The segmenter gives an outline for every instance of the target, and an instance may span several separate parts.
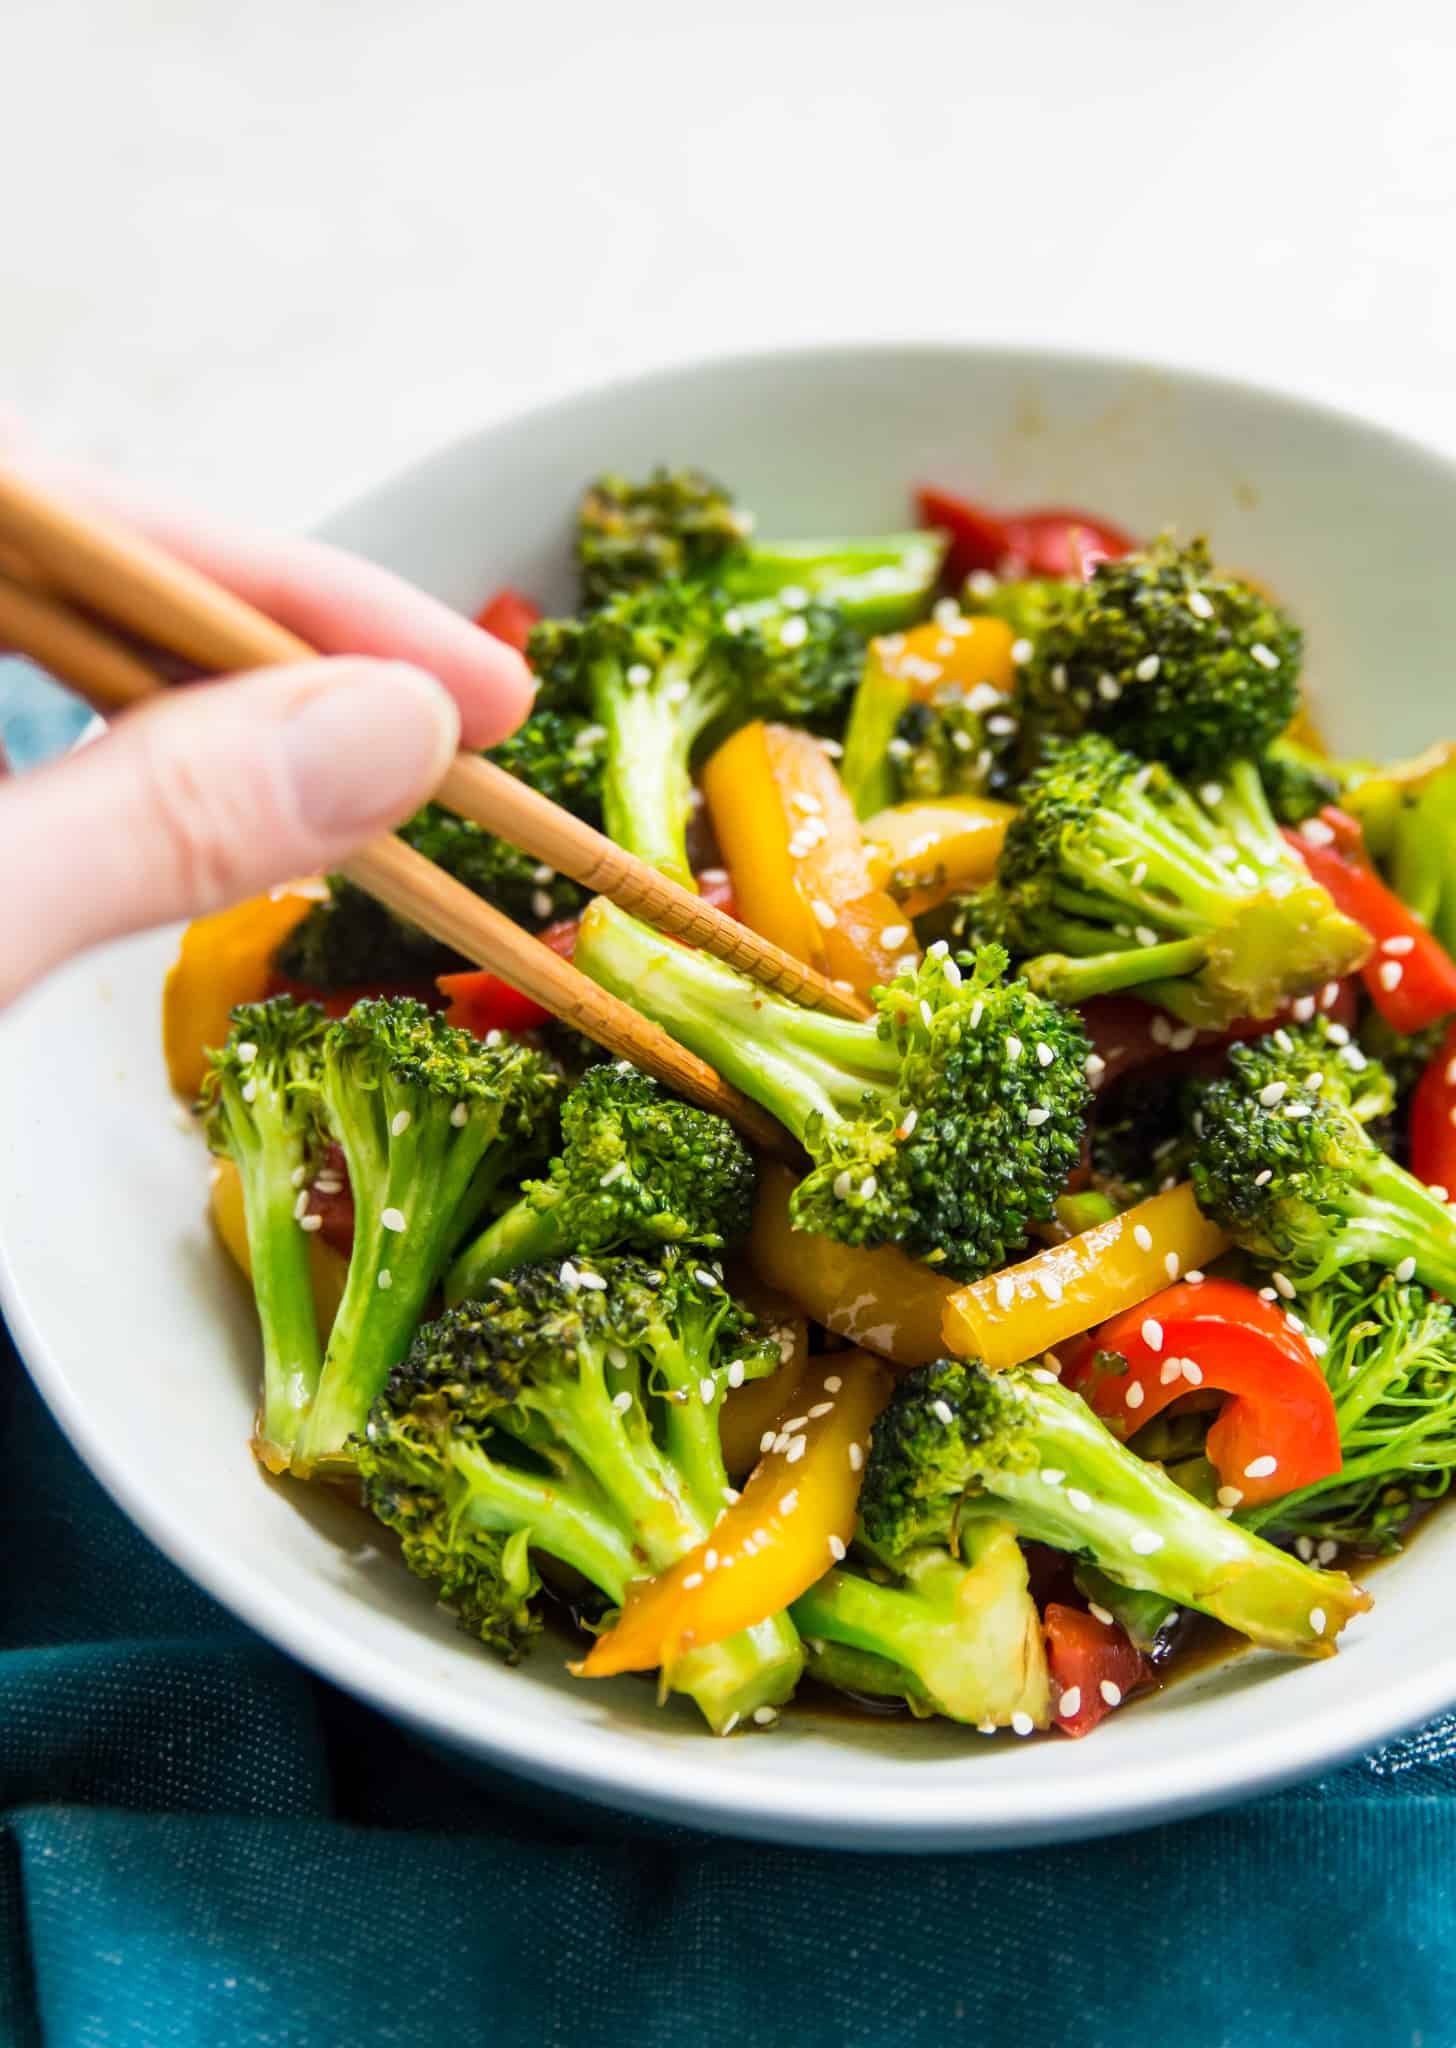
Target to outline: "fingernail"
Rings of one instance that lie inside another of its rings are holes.
[[[338,660],[331,681],[311,692],[282,724],[282,741],[300,814],[320,834],[345,835],[390,827],[412,812],[438,784],[458,745],[460,726],[456,702],[429,673],[404,663]]]

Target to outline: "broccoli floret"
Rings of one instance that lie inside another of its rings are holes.
[[[562,1256],[651,1249],[664,1244],[689,1243],[715,1250],[738,1241],[748,1230],[756,1179],[753,1156],[725,1119],[679,1100],[624,1061],[594,1065],[565,1100],[561,1113],[562,1147],[544,1179],[526,1182],[524,1194],[459,1255],[446,1278],[446,1299],[452,1303],[479,1294],[487,1282],[522,1265]]]
[[[1030,660],[1021,669],[1021,687],[1028,719],[1048,735],[1100,731],[1131,751],[1191,776],[1224,775],[1230,760],[1257,757],[1287,728],[1296,710],[1303,635],[1290,619],[1252,586],[1215,570],[1203,540],[1182,547],[1166,535],[1145,551],[1099,563],[1086,583],[1065,585],[1041,621]]]
[[[1170,1183],[1185,1179],[1192,1144],[1191,1125],[1203,1084],[1176,1071],[1134,1071],[1097,1099],[1090,1146],[1092,1173],[1097,1184],[1121,1210],[1151,1197]]]
[[[1419,1286],[1361,1273],[1338,1278],[1300,1299],[1300,1314],[1314,1343],[1334,1400],[1342,1452],[1342,1469],[1328,1478],[1238,1514],[1240,1522],[1296,1544],[1304,1556],[1315,1546],[1326,1557],[1339,1545],[1376,1553],[1397,1551],[1409,1519],[1447,1491],[1456,1463],[1456,1311]]]
[[[390,912],[377,900],[342,877],[330,877],[328,899],[314,904],[278,947],[273,964],[278,976],[305,989],[329,994],[390,986],[422,986],[467,964],[453,950]]]
[[[1371,1005],[1359,1021],[1358,1036],[1361,1049],[1386,1072],[1393,1089],[1395,1105],[1403,1106],[1430,1063],[1442,1048],[1451,1020],[1443,1017],[1413,1033],[1399,1033]]]
[[[757,1376],[777,1366],[777,1346],[756,1335],[751,1318],[690,1256],[668,1252],[655,1267],[627,1257],[524,1267],[490,1285],[484,1301],[459,1305],[423,1328],[373,1404],[358,1458],[366,1502],[403,1539],[410,1568],[445,1589],[467,1629],[514,1658],[531,1631],[532,1555],[552,1558],[581,1573],[617,1608],[633,1579],[663,1571],[705,1539],[729,1495],[719,1440],[719,1411],[732,1368]],[[674,1689],[691,1695],[719,1733],[792,1694],[803,1664],[802,1648],[789,1617],[779,1614],[724,1642],[688,1653],[664,1676]]]
[[[833,721],[859,678],[863,645],[836,609],[811,603],[796,609],[733,606],[704,587],[665,583],[613,601],[582,620],[548,621],[532,635],[532,659],[557,702],[576,701],[605,729],[604,823],[611,839],[692,887],[685,832],[693,803],[691,763],[702,740],[761,714],[815,727]]]
[[[1315,1570],[1206,1507],[1113,1437],[1088,1406],[1042,1367],[991,1374],[977,1362],[941,1360],[907,1374],[875,1428],[860,1505],[865,1536],[892,1561],[929,1543],[952,1543],[962,1514],[983,1511],[1005,1517],[1023,1540],[1043,1542],[1095,1565],[1124,1586],[1209,1613],[1259,1645],[1309,1656],[1329,1656],[1344,1622],[1370,1603],[1343,1574]]]
[[[1286,735],[1274,741],[1258,760],[1259,771],[1271,812],[1281,825],[1293,827],[1300,824],[1330,804],[1338,802],[1342,791],[1342,777],[1335,763]]]
[[[1354,1045],[1340,1045],[1306,1027],[1231,1048],[1226,1075],[1205,1089],[1190,1173],[1199,1207],[1256,1257],[1275,1263],[1302,1286],[1317,1287],[1341,1271],[1368,1262],[1449,1295],[1456,1294],[1456,1219],[1440,1200],[1380,1148],[1364,1126],[1389,1111],[1392,1095],[1388,1076]]]
[[[301,1468],[348,1457],[348,1439],[363,1428],[372,1400],[401,1356],[461,1237],[478,1222],[491,1192],[552,1113],[559,1082],[539,1053],[499,1035],[493,1045],[447,1024],[417,1001],[367,999],[330,1027],[324,1042],[322,1092],[329,1125],[343,1146],[355,1212],[353,1245],[345,1287],[309,1416],[299,1434],[295,1462]]]
[[[1238,1019],[1272,1016],[1286,1000],[1316,991],[1359,965],[1369,952],[1369,934],[1342,914],[1284,841],[1268,811],[1253,763],[1229,762],[1220,781],[1186,787],[1159,763],[1141,762],[1098,734],[1055,744],[1023,789],[1023,807],[1008,828],[993,886],[962,902],[962,931],[1005,942],[1035,987],[1069,1003],[1126,988],[1190,1025],[1221,1030]]]
[[[1025,1558],[1009,1525],[990,1517],[967,1515],[957,1527],[955,1555],[944,1543],[920,1547],[897,1558],[894,1570],[874,1579],[852,1564],[833,1568],[790,1610],[809,1651],[809,1675],[841,1689],[903,1700],[917,1715],[938,1714],[989,1730],[1015,1724],[1024,1732],[1050,1724],[1050,1685],[1040,1617],[1030,1592]]]
[[[1047,578],[1027,578],[999,581],[987,571],[977,571],[968,580],[962,601],[967,614],[1000,617],[1021,640],[1029,641],[1032,652],[1048,622],[1072,600],[1080,585],[1067,580]]]
[[[737,507],[725,488],[700,471],[659,469],[641,484],[615,474],[599,478],[586,491],[578,520],[577,553],[585,605],[592,608],[628,591],[667,581],[703,582],[745,600],[798,594],[837,606],[861,633],[893,631],[923,616],[936,589],[945,553],[944,535],[921,530],[868,537],[763,542],[752,540],[753,516]]]
[[[576,549],[584,604],[594,608],[626,592],[669,581],[717,580],[726,566],[743,552],[752,517],[739,509],[726,489],[701,471],[689,468],[674,471],[662,467],[640,483],[614,473],[598,477],[585,491],[578,516]]]
[[[252,1282],[263,1339],[263,1395],[255,1436],[259,1455],[273,1470],[286,1466],[319,1381],[322,1359],[310,1275],[309,1240],[299,1221],[300,1190],[322,1142],[320,1084],[325,1020],[321,1008],[282,997],[234,1009],[226,1046],[211,1054],[200,1103],[211,1150],[234,1161],[241,1179]]]
[[[994,947],[955,959],[938,943],[917,971],[904,973],[876,994],[877,1018],[862,1023],[804,1009],[768,993],[709,955],[676,945],[598,898],[584,916],[575,959],[582,971],[635,1004],[776,1116],[803,1143],[815,1165],[791,1198],[794,1227],[865,1245],[893,1243],[966,1279],[997,1268],[1025,1241],[1030,1224],[1047,1221],[1078,1159],[1090,1091],[1084,1074],[1090,1046],[1077,1014],[1042,999],[1023,983],[1002,981],[1006,956]]]
[[[943,682],[929,690],[914,675],[917,658],[895,636],[872,643],[855,691],[846,728],[841,773],[858,815],[865,818],[894,803],[959,794],[1005,793],[1015,779],[1019,724],[1011,699],[990,679],[964,689],[958,682]]]

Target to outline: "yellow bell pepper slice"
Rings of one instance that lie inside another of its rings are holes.
[[[1230,1247],[1230,1238],[1199,1211],[1190,1184],[1183,1183],[1014,1266],[954,1291],[947,1302],[941,1334],[945,1353],[981,1359],[991,1370],[1008,1368],[1042,1354],[1152,1296],[1191,1271],[1202,1269]]]
[[[872,643],[872,655],[885,674],[907,684],[913,700],[927,703],[948,692],[967,692],[984,683],[1008,695],[1015,685],[1015,667],[1012,652],[1017,636],[1007,622],[987,614],[957,618],[946,625],[930,620],[902,634],[881,637]]]
[[[212,1160],[208,1205],[210,1220],[220,1243],[251,1287],[251,1265],[242,1182],[234,1162],[226,1157]],[[309,1264],[315,1316],[321,1342],[326,1345],[344,1292],[349,1262],[315,1232],[309,1239]],[[255,1450],[270,1469],[285,1469],[265,1455],[261,1441],[255,1440]]]
[[[793,1229],[789,1205],[796,1178],[786,1167],[764,1161],[760,1168],[758,1191],[747,1251],[758,1278],[788,1297],[824,1327],[907,1368],[944,1355],[940,1326],[955,1287],[949,1279],[889,1246],[867,1249],[845,1245],[825,1236]]]
[[[267,994],[273,957],[282,942],[327,890],[321,882],[300,882],[191,922],[184,931],[178,956],[166,975],[162,1001],[163,1051],[172,1088],[190,1100],[198,1094],[207,1068],[206,1049],[225,1044],[231,1012],[238,1004],[262,999]]]
[[[873,879],[859,821],[833,763],[813,736],[799,729],[756,721],[740,729],[708,760],[701,782],[717,841],[731,880],[735,913],[745,924],[835,980],[845,981],[861,993],[894,977],[899,960],[916,949],[902,908]]]
[[[992,878],[1015,807],[989,798],[957,796],[914,801],[886,808],[864,823],[872,879],[889,893],[909,917],[917,917],[964,889],[982,886]]]
[[[762,1378],[750,1380],[726,1392],[720,1412],[720,1439],[728,1475],[736,1484],[752,1469],[761,1454],[761,1438],[778,1416],[786,1412],[808,1368],[808,1326],[806,1317],[786,1295],[766,1285],[747,1265],[735,1264],[729,1271],[729,1286],[733,1296],[751,1309],[757,1319],[760,1334],[778,1340],[781,1362],[777,1370]]]
[[[872,1425],[889,1398],[893,1380],[883,1365],[862,1351],[848,1351],[817,1360],[795,1397],[794,1413],[783,1416],[772,1446],[758,1462],[739,1500],[728,1508],[704,1542],[661,1575],[632,1583],[617,1622],[573,1669],[583,1677],[604,1677],[629,1671],[659,1669],[668,1677],[681,1656],[724,1640],[782,1611],[844,1555],[855,1526],[862,1471]]]

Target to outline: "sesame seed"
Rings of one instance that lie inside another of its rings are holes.
[[[1109,674],[1104,673],[1097,678],[1097,691],[1103,701],[1109,703],[1116,702],[1122,694],[1122,686],[1116,678]]]
[[[808,1408],[808,1419],[819,1419],[831,1412],[835,1403],[831,1401],[819,1401]]]
[[[826,1391],[832,1394],[836,1394],[842,1390],[842,1378],[838,1375],[832,1375],[825,1378],[823,1383]]]
[[[1168,1017],[1159,1012],[1154,1014],[1149,1024],[1149,1036],[1154,1043],[1165,1047],[1170,1044],[1173,1027]]]
[[[716,1396],[716,1383],[712,1376],[706,1375],[700,1379],[699,1390],[700,1397],[704,1406],[711,1406]]]
[[[1067,1497],[1073,1508],[1081,1512],[1089,1511],[1092,1504],[1090,1497],[1084,1490],[1070,1486],[1067,1490]]]
[[[1018,730],[1019,721],[1007,715],[1001,714],[986,719],[986,730],[989,734],[999,737],[1009,736]],[[963,750],[969,751],[970,740],[963,734],[958,733],[955,738],[963,744]]]
[[[625,678],[628,684],[635,688],[645,686],[652,681],[652,669],[646,662],[637,662],[628,666],[625,672]]]
[[[909,925],[904,923],[883,928],[881,935],[884,944],[893,951],[901,947],[909,937]]]
[[[1039,1282],[1041,1290],[1048,1301],[1054,1304],[1060,1303],[1064,1295],[1064,1284],[1055,1272],[1047,1271],[1040,1275]]]
[[[807,640],[809,631],[808,623],[801,617],[791,617],[783,622],[779,629],[780,644],[787,648],[801,647]]]
[[[389,1291],[393,1284],[391,1271],[387,1268],[381,1268],[377,1276],[377,1286],[384,1291]]]
[[[1280,665],[1279,657],[1269,648],[1263,642],[1253,644],[1250,650],[1252,658],[1261,666],[1269,670],[1277,669]]]
[[[1139,925],[1134,928],[1134,936],[1140,945],[1146,948],[1156,946],[1159,942],[1159,936],[1151,927],[1144,925]]]
[[[1252,1460],[1244,1469],[1244,1478],[1258,1479],[1271,1476],[1277,1471],[1277,1460],[1271,1455],[1266,1454]]]
[[[1215,781],[1210,780],[1202,785],[1199,792],[1202,802],[1210,808],[1215,807],[1221,802],[1224,794],[1223,787]]]
[[[1415,942],[1413,937],[1408,935],[1397,935],[1385,939],[1381,945],[1381,951],[1389,956],[1398,957],[1408,955],[1413,951]]]
[[[1287,1119],[1298,1120],[1307,1117],[1313,1113],[1313,1106],[1307,1103],[1297,1102],[1289,1102],[1284,1107],[1284,1114]]]
[[[1163,1547],[1164,1539],[1161,1534],[1151,1530],[1138,1530],[1133,1533],[1130,1539],[1130,1546],[1135,1554],[1144,1556],[1153,1554]]]
[[[1181,1376],[1182,1368],[1182,1360],[1176,1356],[1170,1356],[1164,1360],[1160,1369],[1160,1382],[1164,1385],[1169,1385]]]
[[[1138,662],[1134,672],[1138,680],[1146,682],[1155,679],[1160,669],[1160,657],[1155,653],[1146,656]]]
[[[1095,1086],[1106,1072],[1107,1062],[1099,1053],[1093,1052],[1087,1056],[1084,1066],[1084,1071],[1089,1082]]]
[[[382,1226],[394,1233],[402,1233],[406,1228],[406,1220],[402,1212],[396,1207],[388,1207],[382,1213],[380,1219]]]
[[[1005,1043],[1006,1054],[1008,1061],[1013,1064],[1018,1061],[1023,1050],[1022,1041],[1014,1034],[1008,1034]]]
[[[1315,1554],[1315,1543],[1306,1535],[1301,1535],[1296,1539],[1295,1546],[1297,1556],[1304,1562],[1310,1562],[1314,1560]]]
[[[752,1719],[758,1726],[767,1727],[773,1725],[779,1718],[777,1709],[771,1706],[765,1705],[757,1708],[753,1711]]]
[[[570,1290],[574,1290],[578,1284],[578,1275],[576,1267],[570,1260],[563,1260],[559,1270],[559,1277],[561,1284]]]
[[[1057,1468],[1043,1468],[1040,1473],[1043,1482],[1052,1486],[1060,1486],[1066,1477],[1065,1472]]]
[[[456,1128],[463,1127],[468,1120],[469,1112],[468,1106],[463,1100],[455,1104],[451,1112],[450,1119],[451,1125]]]
[[[1254,1186],[1267,1186],[1272,1180],[1272,1169],[1264,1169],[1255,1177]]]
[[[619,1346],[613,1345],[607,1347],[606,1355],[609,1366],[618,1370],[625,1370],[628,1364],[628,1358],[626,1352]]]
[[[701,1571],[696,1571],[687,1575],[682,1582],[685,1590],[690,1590],[702,1585],[705,1577]],[[735,1722],[738,1716],[734,1715]]]
[[[1326,1611],[1319,1607],[1310,1610],[1309,1619],[1310,1630],[1317,1635],[1324,1634],[1327,1622]]]
[[[1103,1700],[1111,1709],[1120,1705],[1122,1700],[1122,1693],[1120,1688],[1113,1680],[1103,1678],[1099,1684],[1099,1691]]]
[[[1146,1253],[1150,1253],[1154,1247],[1151,1233],[1145,1224],[1139,1223],[1134,1226],[1133,1233],[1134,1239],[1139,1249]]]
[[[794,1436],[785,1453],[785,1462],[791,1465],[797,1462],[805,1453],[806,1439],[802,1436]]]
[[[1143,1340],[1155,1354],[1162,1351],[1164,1340],[1164,1333],[1162,1325],[1156,1318],[1148,1317],[1141,1324],[1141,1333]]]
[[[707,1572],[713,1572],[718,1568],[720,1560],[718,1551],[713,1548],[708,1548],[703,1555],[703,1569]]]
[[[342,1192],[344,1183],[339,1177],[333,1175],[319,1174],[313,1184],[315,1192],[322,1195]]]
[[[1201,590],[1193,589],[1188,592],[1187,600],[1190,611],[1201,620],[1211,619],[1214,615],[1214,607],[1209,598]]]
[[[840,1537],[836,1534],[831,1533],[828,1538],[828,1547],[831,1558],[836,1562],[842,1561],[846,1554],[846,1546]]]
[[[919,1012],[924,1027],[928,1030],[933,1027],[933,1013],[928,1000],[922,998],[919,1005]]]
[[[721,1733],[725,1736],[730,1735],[742,1719],[739,1711],[735,1710],[724,1723]]]
[[[1388,992],[1394,991],[1402,982],[1404,969],[1398,960],[1387,960],[1380,965],[1377,976],[1381,986]]]
[[[861,1183],[859,1191],[862,1199],[867,1201],[873,1199],[877,1191],[878,1184],[877,1177],[872,1174],[865,1177]]]
[[[594,1291],[606,1291],[607,1283],[605,1279],[596,1272],[579,1268],[577,1277],[580,1286]]]
[[[1137,1380],[1131,1380],[1127,1386],[1125,1400],[1128,1409],[1135,1410],[1143,1405],[1145,1398],[1145,1392],[1143,1386]]]
[[[1004,1311],[1010,1309],[1014,1301],[1016,1290],[1014,1280],[1007,1274],[1003,1274],[997,1278],[995,1290],[998,1306]]]
[[[1416,1261],[1413,1255],[1407,1255],[1397,1265],[1394,1270],[1394,1275],[1397,1281],[1403,1284],[1410,1282],[1414,1277],[1416,1269]]]
[[[961,617],[959,606],[954,598],[947,597],[937,600],[932,610],[932,617],[935,623],[945,629],[959,624]]]
[[[790,1437],[805,1428],[809,1417],[807,1413],[792,1418],[781,1426],[781,1435],[785,1441]]]
[[[613,1396],[611,1405],[617,1413],[624,1413],[631,1407],[633,1397],[630,1391],[624,1389]]]
[[[1023,1710],[1016,1710],[1011,1717],[1011,1727],[1018,1736],[1025,1737],[1031,1735],[1034,1729],[1034,1723],[1031,1716]]]
[[[1061,1693],[1058,1702],[1058,1716],[1063,1719],[1072,1719],[1079,1713],[1081,1706],[1081,1688],[1073,1685]]]
[[[1018,665],[1024,665],[1032,659],[1035,651],[1033,642],[1024,636],[1013,641],[1010,651],[1012,662]]]
[[[1025,1120],[1029,1126],[1035,1128],[1039,1127],[1050,1119],[1051,1113],[1050,1109],[1043,1105],[1034,1105],[1027,1108],[1025,1112]]]
[[[1186,1284],[1195,1286],[1203,1283],[1205,1276],[1201,1269],[1194,1268],[1188,1270],[1184,1277]]]
[[[1287,1092],[1286,1082],[1276,1080],[1269,1083],[1259,1091],[1259,1101],[1265,1107],[1271,1108],[1277,1106]]]
[[[968,1028],[974,1029],[978,1027],[984,1013],[984,1001],[978,998],[974,1003],[968,1021]]]
[[[786,1515],[794,1512],[797,1506],[799,1497],[797,1488],[793,1488],[781,1496],[778,1503],[779,1512]]]
[[[1263,1286],[1258,1291],[1260,1298],[1271,1303],[1277,1302],[1279,1298],[1277,1290],[1269,1286]]]
[[[814,898],[811,903],[811,911],[817,923],[825,930],[833,928],[837,923],[837,915],[833,908],[821,898]]]
[[[255,1078],[249,1078],[241,1087],[239,1091],[244,1102],[251,1104],[256,1100],[257,1092],[257,1082]]]
[[[835,1199],[842,1202],[848,1198],[853,1186],[852,1177],[847,1169],[843,1169],[835,1178],[832,1184],[832,1193]]]
[[[1100,1604],[1089,1601],[1089,1611],[1093,1617],[1105,1626],[1110,1626],[1114,1624],[1114,1616],[1110,1611]]]
[[[1054,1064],[1055,1056],[1053,1048],[1043,1041],[1038,1043],[1036,1050],[1036,1057],[1040,1065],[1044,1068],[1049,1068]]]
[[[897,1129],[897,1137],[903,1141],[907,1139],[914,1133],[918,1120],[918,1111],[912,1106],[906,1113]]]
[[[937,1399],[930,1404],[932,1413],[946,1426],[950,1426],[954,1419],[953,1412],[949,1404],[943,1399]]]
[[[851,1443],[848,1447],[848,1460],[851,1470],[857,1473],[862,1469],[863,1461],[863,1449],[858,1443]]]
[[[1182,1376],[1190,1384],[1196,1386],[1202,1384],[1204,1379],[1203,1369],[1192,1358],[1185,1358],[1182,1362]]]
[[[1316,1006],[1313,996],[1305,995],[1295,999],[1291,1006],[1291,1012],[1296,1022],[1306,1023],[1312,1020]]]
[[[728,1365],[726,1376],[728,1386],[733,1389],[739,1388],[744,1384],[745,1374],[745,1368],[743,1360],[734,1360]]]
[[[1279,1294],[1286,1300],[1296,1299],[1297,1291],[1294,1285],[1284,1273],[1275,1270],[1270,1276],[1273,1285]]]
[[[1030,1378],[1042,1384],[1054,1385],[1058,1384],[1058,1375],[1047,1367],[1043,1366],[1030,1369],[1029,1374]]]
[[[1176,1251],[1169,1250],[1164,1256],[1164,1266],[1170,1280],[1177,1280],[1180,1272],[1181,1262],[1179,1255]]]
[[[1338,1543],[1333,1539],[1327,1538],[1321,1540],[1318,1545],[1316,1554],[1318,1563],[1326,1567],[1338,1556]]]

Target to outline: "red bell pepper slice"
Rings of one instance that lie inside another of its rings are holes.
[[[526,650],[531,630],[543,615],[537,606],[518,592],[505,587],[493,595],[477,614],[475,623],[482,629],[524,654]]]
[[[1095,1087],[1105,1088],[1132,1070],[1171,1058],[1184,1058],[1191,1069],[1220,1056],[1229,1044],[1262,1036],[1304,1015],[1319,1013],[1352,1029],[1358,1012],[1354,980],[1346,978],[1323,989],[1309,1010],[1287,1003],[1269,1018],[1239,1020],[1222,1031],[1195,1031],[1131,996],[1098,997],[1082,1006],[1082,1017],[1100,1064],[1092,1068]]]
[[[1285,1311],[1238,1282],[1212,1279],[1178,1283],[1101,1326],[1092,1353],[1076,1363],[1074,1384],[1103,1419],[1122,1423],[1128,1436],[1176,1400],[1199,1388],[1229,1395],[1207,1436],[1206,1453],[1219,1476],[1221,1505],[1260,1504],[1340,1472],[1342,1457],[1333,1397],[1310,1344]],[[1125,1373],[1107,1367],[1108,1353],[1126,1363]]]
[[[921,524],[943,530],[951,537],[944,571],[950,582],[959,583],[975,570],[1002,572],[1013,565],[1017,574],[1085,580],[1099,561],[1120,557],[1132,551],[1136,543],[1120,527],[1069,508],[1046,508],[1001,516],[958,495],[932,487],[920,487],[915,494]]]
[[[1428,1186],[1449,1198],[1456,1197],[1456,1021],[1452,1023],[1435,1055],[1429,1062],[1413,1094],[1411,1102],[1409,1136],[1411,1171]]]
[[[483,1037],[493,1028],[515,1033],[541,1028],[551,1020],[551,1013],[488,969],[472,969],[439,977],[436,986],[447,1002],[446,1020]],[[730,914],[733,910],[732,888],[726,870],[717,868],[702,870],[696,877],[701,899]],[[543,928],[538,935],[542,943],[562,957],[572,958],[579,927],[578,918],[561,919]]]
[[[1135,1689],[1152,1681],[1153,1667],[1117,1624],[1102,1621],[1081,1608],[1051,1602],[1044,1610],[1043,1621],[1053,1692],[1055,1725],[1072,1738],[1086,1736]]]
[[[329,991],[322,991],[273,971],[269,976],[267,992],[269,996],[288,995],[301,1002],[318,1003],[328,1017],[336,1019],[347,1015],[357,1002],[366,998],[384,998],[405,997],[421,1001],[435,1008],[439,1008],[439,993],[433,981],[399,983],[385,982],[361,984]]]
[[[1369,862],[1358,822],[1335,807],[1327,807],[1317,819],[1284,834],[1316,880],[1327,890],[1339,910],[1365,928],[1375,943],[1375,952],[1360,971],[1372,1003],[1391,1026],[1403,1035],[1416,1032],[1456,1010],[1456,961],[1380,877]]]

